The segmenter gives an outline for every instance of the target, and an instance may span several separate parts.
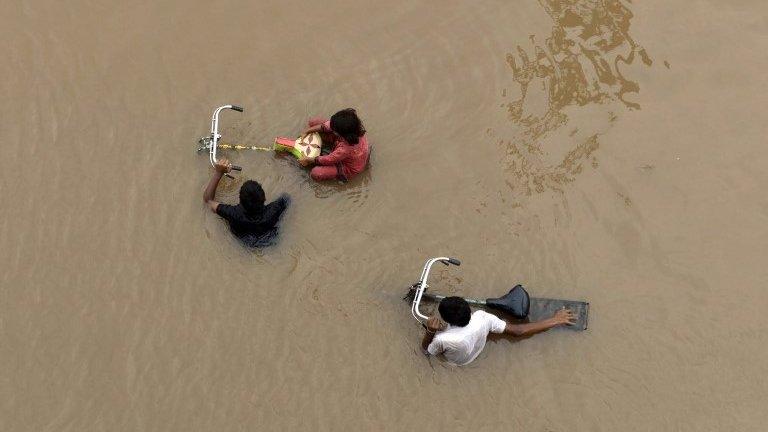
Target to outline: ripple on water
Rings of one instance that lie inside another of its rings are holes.
[[[628,95],[640,92],[638,83],[626,77],[621,70],[621,65],[629,65],[639,58],[647,67],[653,63],[644,49],[629,35],[630,21],[633,15],[629,8],[619,1],[600,2],[584,0],[574,2],[559,0],[540,0],[540,4],[553,21],[552,33],[541,42],[533,35],[526,47],[518,45],[515,53],[507,53],[507,61],[520,94],[515,100],[501,105],[507,110],[509,118],[518,128],[512,139],[499,139],[499,144],[505,152],[504,164],[515,180],[509,187],[524,196],[547,191],[561,191],[564,185],[573,181],[586,168],[599,166],[595,153],[600,147],[598,137],[613,125],[617,117],[616,111],[622,107],[629,110],[640,109],[640,105],[628,99]]]

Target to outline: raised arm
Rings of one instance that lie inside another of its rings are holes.
[[[339,145],[330,154],[323,156],[318,156],[314,158],[310,158],[302,157],[299,159],[299,163],[304,166],[315,165],[329,166],[338,164],[350,157],[352,151],[348,145]]]
[[[226,159],[220,159],[215,166],[215,170],[204,191],[203,198],[204,202],[215,214],[219,205],[219,202],[215,201],[215,193],[218,185],[223,175],[231,171],[231,163]]]
[[[319,156],[315,159],[314,163],[317,165],[334,165],[343,161],[347,159],[351,156],[352,150],[348,145],[338,145],[330,154],[323,156]]]
[[[422,340],[421,346],[424,352],[428,352],[428,348],[434,338],[437,331],[441,331],[445,329],[445,325],[437,316],[433,316],[428,319],[424,336]]]
[[[560,325],[573,325],[576,319],[572,311],[564,308],[556,312],[551,318],[550,318],[536,322],[521,324],[517,324],[507,323],[505,328],[504,333],[519,337],[538,333]]]
[[[319,132],[323,131],[323,123],[319,123],[304,130],[304,131],[301,136],[305,136],[308,135],[312,133]]]
[[[309,121],[311,126],[303,131],[302,136],[305,136],[317,132],[330,132],[330,121],[322,119],[316,118]]]

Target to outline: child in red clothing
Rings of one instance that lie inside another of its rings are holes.
[[[330,154],[313,158],[302,158],[298,161],[304,166],[315,165],[309,173],[314,181],[334,180],[347,181],[364,170],[367,165],[370,151],[368,142],[365,136],[366,132],[361,121],[357,115],[355,109],[347,108],[336,113],[328,120],[317,118],[310,119],[308,123],[309,128],[304,131],[304,135],[315,132],[319,132],[325,144],[331,146],[332,150]]]

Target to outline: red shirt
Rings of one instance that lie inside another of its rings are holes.
[[[342,137],[335,135],[335,140],[334,147],[331,153],[327,155],[317,157],[315,163],[318,165],[335,165],[340,164],[344,175],[347,179],[350,179],[364,170],[368,161],[369,153],[369,146],[365,136],[359,137],[359,142],[355,145],[350,144]],[[332,132],[330,125],[330,121],[325,121],[320,128],[324,132]]]

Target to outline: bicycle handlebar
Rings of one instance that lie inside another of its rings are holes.
[[[211,120],[211,143],[209,149],[209,159],[212,166],[214,166],[217,162],[217,147],[220,136],[218,132],[219,116],[220,112],[225,109],[231,109],[239,112],[243,112],[243,108],[235,105],[226,105],[215,108]],[[240,171],[243,169],[238,166],[233,166],[231,170]]]
[[[427,281],[431,268],[434,263],[439,261],[446,265],[459,265],[462,263],[458,259],[450,257],[438,257],[430,259],[425,263],[420,280],[419,279],[418,287],[414,295],[414,299],[412,305],[412,314],[417,321],[426,320],[429,318],[420,312],[419,307],[423,294],[427,287]]]

